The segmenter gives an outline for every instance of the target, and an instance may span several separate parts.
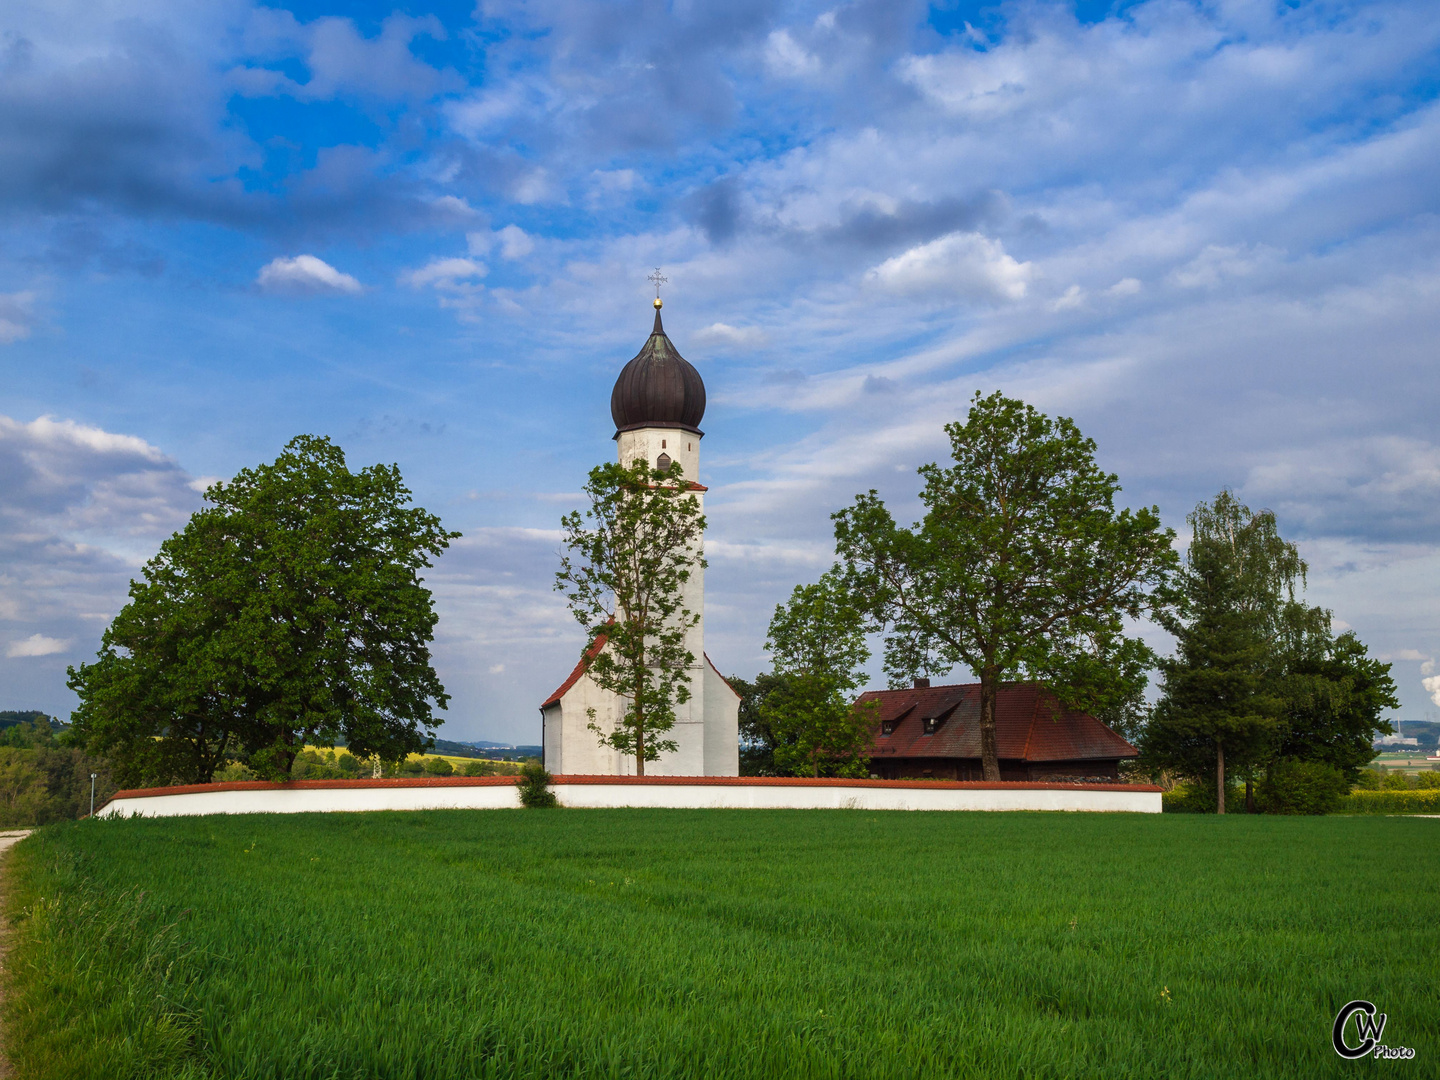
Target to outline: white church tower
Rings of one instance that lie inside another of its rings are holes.
[[[678,461],[703,507],[705,488],[698,484],[705,388],[698,371],[682,357],[663,330],[658,296],[653,331],[641,350],[622,370],[612,391],[611,408],[620,463],[628,466],[640,458],[659,468]],[[678,743],[678,749],[646,764],[646,776],[737,776],[739,771],[738,732],[739,697],[706,656],[704,645],[704,569],[696,565],[686,585],[685,606],[701,617],[686,637],[686,647],[696,661],[689,671],[690,699],[676,707],[676,724],[664,737]],[[626,698],[599,688],[587,674],[588,655],[541,707],[545,768],[556,775],[635,775],[635,758],[603,745],[589,728],[591,708],[601,729],[612,730],[626,710]]]

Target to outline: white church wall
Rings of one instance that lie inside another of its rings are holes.
[[[738,723],[739,697],[707,661],[703,670],[704,688],[704,774],[710,776],[739,776]]]

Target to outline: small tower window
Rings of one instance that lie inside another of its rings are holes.
[[[662,453],[657,460],[657,469],[664,471],[670,468],[672,460],[668,454]]]
[[[662,439],[662,449],[666,449],[666,440]]]

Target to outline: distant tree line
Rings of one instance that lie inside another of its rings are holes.
[[[107,763],[86,753],[56,720],[39,711],[0,711],[0,827],[39,825],[82,817],[90,811],[91,775],[95,774],[95,806],[101,805],[116,789]]]

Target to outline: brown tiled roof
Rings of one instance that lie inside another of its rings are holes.
[[[558,702],[564,695],[580,678],[585,672],[590,662],[604,647],[608,636],[602,633],[586,652],[566,679],[548,699],[540,706],[542,710]],[[739,695],[710,659],[707,654],[703,654],[704,660],[732,693]]]
[[[1136,757],[1138,752],[1131,744],[1087,713],[1062,708],[1053,693],[1036,683],[1015,683],[999,687],[995,714],[998,758],[1034,762],[1097,759],[1109,760]],[[893,733],[887,736],[878,727],[872,743],[871,757],[882,760],[901,758],[980,758],[979,683],[867,692],[858,700],[879,702],[879,722],[894,721]],[[942,721],[934,734],[924,735],[924,721],[930,717]]]
[[[604,647],[609,637],[603,633],[597,637],[592,645],[583,655],[567,678],[540,706],[542,710],[558,702],[563,696],[585,673],[590,661],[596,657]]]

